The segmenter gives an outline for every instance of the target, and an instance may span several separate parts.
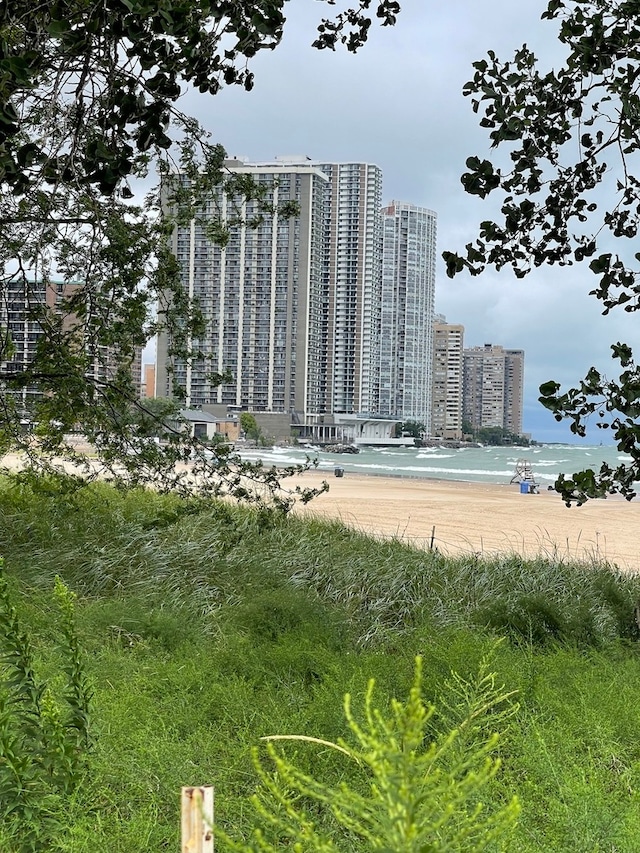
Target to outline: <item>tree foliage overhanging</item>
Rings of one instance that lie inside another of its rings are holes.
[[[36,4],[7,0],[0,5],[0,385],[0,454],[12,448],[24,450],[33,464],[50,468],[60,456],[85,464],[64,438],[77,425],[98,450],[100,465],[122,484],[153,482],[165,488],[195,487],[247,497],[246,476],[277,492],[280,479],[218,449],[211,461],[177,431],[165,449],[140,443],[131,428],[130,406],[138,406],[131,373],[137,351],[166,323],[173,353],[186,359],[201,356],[191,347],[203,320],[180,286],[178,265],[166,242],[176,223],[199,216],[203,199],[223,189],[233,198],[261,200],[261,188],[224,170],[225,150],[212,142],[195,120],[179,109],[179,98],[188,88],[213,96],[225,85],[253,86],[249,62],[259,51],[274,49],[282,38],[287,0],[102,0],[45,0]],[[397,0],[354,0],[320,21],[313,47],[357,51],[365,42],[372,23],[392,26],[399,11]],[[25,309],[37,342],[35,359],[25,359],[20,328],[10,328],[10,313]],[[191,178],[174,205],[163,204],[159,187],[163,179],[178,169]],[[213,213],[206,224],[210,237],[224,241],[226,224]],[[37,436],[25,437],[19,425],[27,419],[38,423]],[[176,473],[176,463],[194,456],[198,458],[191,472]],[[166,308],[153,321],[151,307],[159,302]],[[139,197],[157,180],[158,185],[141,204]]]
[[[640,2],[636,0],[550,0],[541,18],[559,24],[558,40],[566,48],[564,61],[554,70],[542,71],[534,54],[525,44],[509,62],[501,62],[491,50],[486,58],[474,63],[475,75],[463,88],[495,148],[509,153],[497,162],[470,156],[461,179],[467,192],[485,199],[490,193],[501,193],[501,219],[481,222],[478,238],[461,253],[443,253],[450,278],[465,269],[475,276],[488,267],[510,267],[518,278],[544,264],[585,264],[595,277],[591,294],[602,302],[604,315],[616,307],[632,313],[640,308],[640,252],[635,252],[640,216]],[[584,437],[589,416],[598,413],[597,427],[611,430],[619,449],[630,455],[631,462],[613,469],[604,463],[598,472],[589,470],[557,479],[556,488],[568,504],[618,491],[628,499],[634,498],[640,475],[640,369],[628,344],[617,342],[611,350],[623,369],[618,380],[609,380],[593,367],[577,387],[563,393],[557,381],[545,382],[540,389],[542,403],[559,420],[569,418],[572,433]]]

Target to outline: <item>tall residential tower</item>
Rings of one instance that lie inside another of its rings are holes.
[[[328,179],[322,171],[307,163],[248,164],[231,159],[224,164],[231,172],[250,176],[266,190],[262,201],[273,205],[276,212],[264,215],[256,228],[246,224],[263,212],[257,202],[227,197],[224,193],[209,202],[211,213],[220,211],[223,221],[240,211],[242,223],[230,226],[230,238],[225,246],[214,245],[197,222],[175,228],[172,247],[181,267],[182,279],[190,297],[196,299],[207,323],[203,338],[189,342],[202,356],[191,363],[168,359],[169,341],[165,333],[159,337],[156,394],[162,397],[173,394],[173,380],[182,388],[187,406],[216,405],[283,413],[306,412],[315,414],[325,412],[327,394],[326,373],[327,347],[327,301],[325,263],[325,210]],[[297,202],[299,213],[291,218],[278,217],[278,205],[291,201]],[[218,384],[213,374],[229,371],[232,380]]]
[[[379,167],[364,163],[323,163],[318,166],[329,179],[325,210],[325,280],[328,296],[328,359],[327,364],[328,410],[335,413],[377,412],[379,383],[377,355],[379,344],[382,233],[381,229],[382,173]]]
[[[492,427],[501,427],[518,435],[522,433],[524,354],[523,350],[506,350],[501,346],[486,344],[482,347],[474,347],[464,350],[464,416],[470,423],[473,428]]]
[[[463,434],[462,424],[463,406],[463,356],[464,326],[455,324],[448,324],[442,315],[436,315],[433,330],[433,381],[431,435],[446,439],[461,439]]]
[[[505,394],[504,417],[504,426],[508,431],[517,435],[522,434],[523,416],[524,372],[524,351],[517,349],[505,349]]]
[[[99,387],[112,380],[118,369],[123,366],[122,352],[111,346],[96,343],[90,330],[92,321],[91,306],[95,303],[84,282],[30,280],[17,275],[4,281],[0,290],[0,327],[4,338],[0,346],[0,372],[9,382],[28,372],[30,367],[48,336],[69,336],[69,346],[74,347],[77,353],[83,352],[86,357],[84,368],[86,379],[95,379]],[[35,378],[30,382],[20,383],[16,390],[7,391],[4,382],[0,382],[0,391],[8,393],[28,411],[31,405],[43,399],[45,393]],[[142,352],[140,346],[133,346],[126,366],[131,369],[132,390],[139,395],[141,386]],[[68,300],[84,298],[86,310],[81,317],[69,307]],[[117,312],[117,305],[113,304],[113,314]]]
[[[428,431],[431,419],[432,353],[436,252],[436,215],[433,211],[410,204],[394,201],[383,209],[383,244],[380,331],[380,373],[379,412],[383,415],[422,422]]]

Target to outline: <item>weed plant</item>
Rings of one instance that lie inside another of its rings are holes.
[[[255,747],[252,755],[261,786],[252,801],[259,821],[248,842],[237,842],[226,832],[218,831],[225,846],[236,853],[275,853],[284,846],[326,853],[337,853],[343,849],[423,853],[460,853],[464,851],[505,850],[520,809],[516,798],[498,809],[486,809],[482,796],[498,770],[500,761],[494,757],[499,735],[487,733],[486,716],[493,711],[492,724],[501,725],[509,714],[509,696],[496,689],[494,676],[486,671],[486,664],[472,684],[458,678],[457,689],[449,698],[448,712],[456,719],[452,727],[431,739],[427,728],[437,709],[432,705],[426,706],[422,697],[422,660],[418,656],[414,680],[406,704],[394,699],[387,715],[374,704],[374,681],[370,680],[364,703],[364,719],[360,722],[352,712],[350,695],[345,696],[344,712],[352,737],[336,743],[303,735],[267,736],[268,763]],[[275,743],[284,741],[333,751],[351,763],[350,780],[331,785],[316,774],[310,775],[276,749]],[[320,822],[327,814],[333,818],[326,827]]]
[[[0,558],[0,838],[4,837],[3,849],[17,853],[29,853],[47,848],[63,830],[63,813],[70,798],[78,789],[85,775],[87,760],[91,746],[88,716],[91,692],[83,667],[75,625],[73,597],[59,579],[55,580],[55,596],[59,611],[59,630],[61,637],[58,647],[63,660],[62,668],[66,681],[60,701],[34,670],[31,643],[21,624],[11,598]]]

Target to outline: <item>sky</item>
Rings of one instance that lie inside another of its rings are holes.
[[[463,84],[473,76],[472,62],[484,57],[491,48],[505,61],[525,42],[548,67],[563,54],[556,38],[557,23],[539,21],[547,0],[448,0],[447,4],[422,0],[401,0],[401,12],[394,28],[371,27],[369,42],[354,56],[342,49],[321,52],[311,48],[318,22],[349,4],[342,0],[334,7],[318,0],[288,0],[284,41],[275,51],[263,51],[251,64],[256,84],[251,92],[229,87],[214,97],[186,94],[181,106],[198,118],[230,155],[263,161],[282,155],[306,155],[317,161],[370,162],[382,167],[384,202],[395,199],[430,208],[438,214],[438,261],[436,281],[436,311],[465,326],[465,347],[491,343],[525,350],[525,392],[523,429],[539,441],[575,441],[566,422],[558,423],[537,401],[539,384],[552,378],[568,388],[578,382],[592,365],[611,377],[618,375],[610,358],[610,345],[620,340],[635,344],[637,320],[620,309],[603,318],[599,302],[588,294],[596,279],[584,266],[541,268],[520,281],[509,272],[488,270],[475,279],[464,273],[449,281],[440,255],[444,250],[459,251],[476,236],[478,223],[495,215],[495,206],[464,194],[460,179],[467,156],[491,157],[488,137],[462,93]],[[607,433],[591,426],[587,443],[607,442]]]

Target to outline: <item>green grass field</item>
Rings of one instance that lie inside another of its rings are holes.
[[[5,479],[0,485],[0,544],[10,596],[32,649],[34,669],[63,706],[65,653],[61,651],[59,622],[51,591],[57,574],[77,596],[76,621],[85,668],[93,693],[90,723],[94,746],[79,770],[82,783],[66,794],[33,788],[47,821],[47,846],[34,849],[125,853],[179,850],[179,792],[182,785],[211,783],[216,787],[216,822],[236,839],[248,838],[257,819],[249,801],[258,781],[250,752],[266,734],[303,734],[331,741],[350,735],[342,709],[344,693],[352,694],[354,710],[361,707],[368,680],[375,677],[377,705],[385,709],[393,698],[405,699],[412,684],[416,654],[423,657],[423,697],[440,709],[429,723],[434,739],[452,725],[447,713],[458,675],[472,685],[483,659],[489,658],[498,685],[515,692],[506,722],[498,713],[500,771],[482,792],[487,811],[498,809],[516,794],[523,806],[509,851],[637,852],[640,829],[640,661],[634,607],[640,599],[640,578],[625,576],[608,567],[506,557],[489,561],[474,557],[452,559],[414,549],[398,541],[376,542],[337,524],[302,521],[261,510],[188,502],[144,492],[118,493],[104,486],[70,492],[54,482],[29,484]],[[355,779],[353,768],[336,751],[299,741],[283,747],[304,771],[330,782]],[[10,715],[17,713],[6,682],[0,694],[0,785],[7,785]],[[6,815],[7,791],[0,790],[6,816],[0,827],[1,853],[23,853],[31,842],[14,815]],[[338,849],[366,849],[347,835],[338,837]],[[4,660],[5,683],[12,669]],[[483,726],[492,726],[491,709]]]

